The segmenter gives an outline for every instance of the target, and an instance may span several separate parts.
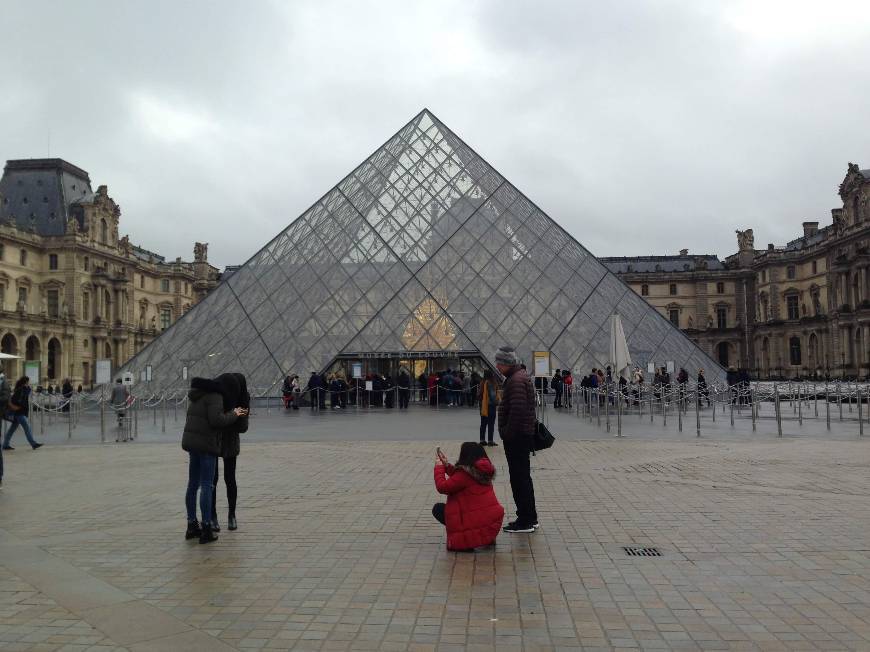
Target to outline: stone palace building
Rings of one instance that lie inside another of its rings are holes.
[[[837,378],[870,378],[870,171],[850,163],[838,191],[844,206],[832,209],[832,222],[820,229],[818,221],[803,222],[803,235],[782,246],[755,247],[752,229],[737,232],[738,252],[721,261],[716,255],[691,255],[686,249],[674,256],[611,257],[599,259],[725,367],[746,368],[756,378],[832,377]]]
[[[45,386],[70,378],[74,385],[90,386],[95,380],[95,360],[109,359],[116,370],[218,284],[220,273],[207,261],[207,244],[195,243],[193,262],[174,261],[132,244],[127,236],[119,237],[120,207],[109,195],[105,184],[93,191],[88,172],[60,159],[8,160],[0,184],[0,351],[20,356],[21,360],[5,360],[4,370],[11,379],[23,373],[25,361],[39,362],[39,383]]]

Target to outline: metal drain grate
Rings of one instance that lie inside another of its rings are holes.
[[[628,556],[655,557],[661,557],[662,553],[656,548],[652,547],[623,546],[623,549]]]

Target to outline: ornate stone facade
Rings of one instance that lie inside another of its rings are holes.
[[[601,259],[626,282],[726,367],[745,367],[758,378],[781,377],[870,377],[870,172],[850,163],[839,193],[844,206],[832,210],[832,223],[820,229],[818,222],[803,222],[803,235],[779,248],[770,243],[766,249],[755,249],[753,230],[737,231],[738,251],[721,262],[716,256],[691,256],[684,250],[680,255]]]
[[[129,236],[119,237],[121,208],[110,196],[104,184],[93,193],[87,172],[60,159],[8,160],[0,184],[0,350],[21,356],[21,361],[6,361],[5,369],[10,378],[22,374],[24,360],[40,362],[40,383],[48,386],[69,377],[75,385],[89,386],[94,380],[96,359],[112,359],[114,369],[118,368],[216,286],[220,276],[218,270],[207,262],[207,245],[196,242],[194,262],[166,261],[162,256],[131,244]]]

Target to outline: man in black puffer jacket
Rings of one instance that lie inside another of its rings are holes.
[[[189,453],[189,479],[185,498],[187,511],[188,525],[185,539],[198,538],[200,543],[208,543],[217,539],[209,520],[211,516],[216,460],[221,451],[221,432],[231,426],[238,418],[248,413],[242,408],[238,407],[231,411],[224,411],[222,394],[218,383],[210,379],[196,377],[192,379],[187,412],[182,441],[182,448]],[[197,489],[200,493],[200,508],[202,516],[202,528],[196,520],[196,499]]]
[[[532,448],[536,421],[535,408],[535,392],[527,373],[520,365],[515,350],[510,347],[501,347],[496,354],[495,359],[498,370],[505,378],[502,398],[498,408],[498,428],[503,444],[508,467],[512,492],[517,509],[517,520],[508,524],[503,530],[510,533],[531,533],[538,527],[538,521],[529,458]]]
[[[237,530],[237,522],[235,513],[237,501],[236,464],[237,458],[240,452],[240,434],[248,431],[249,417],[247,413],[238,419],[221,433],[221,449],[220,456],[224,461],[224,477],[227,491],[228,509],[228,530]],[[245,375],[238,373],[226,373],[219,376],[216,380],[221,389],[224,411],[230,411],[237,407],[248,410],[250,406],[250,396],[247,390]],[[216,492],[219,476],[218,466],[216,463],[214,478],[214,494],[212,516],[212,526],[215,532],[219,531],[216,506]]]

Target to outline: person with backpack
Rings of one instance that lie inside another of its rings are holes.
[[[17,428],[21,426],[28,442],[35,451],[43,445],[34,440],[30,423],[28,418],[31,389],[29,376],[22,376],[16,383],[8,404],[8,408],[5,417],[11,424],[8,429],[3,442],[2,450],[15,450],[11,445],[11,439]]]
[[[236,510],[238,491],[236,476],[236,464],[240,451],[240,434],[247,432],[249,424],[250,395],[249,395],[245,376],[240,373],[223,373],[216,379],[223,399],[223,409],[227,412],[239,407],[245,409],[245,414],[238,417],[236,421],[221,431],[221,445],[219,457],[223,459],[224,467],[224,476],[228,506],[228,530],[237,530]],[[216,460],[214,476],[214,487],[212,505],[212,528],[215,533],[220,531],[216,508],[217,488],[219,477],[218,461]]]
[[[550,383],[555,395],[553,407],[556,408],[562,407],[563,382],[562,380],[561,369],[556,369],[555,373]]]
[[[240,406],[225,412],[221,385],[214,380],[195,376],[191,381],[191,388],[188,394],[189,401],[182,439],[182,447],[189,455],[188,482],[185,497],[188,524],[184,539],[198,538],[201,545],[217,540],[211,522],[214,491],[214,475],[218,456],[221,452],[221,433],[235,423],[239,417],[247,416],[247,411]],[[200,499],[201,525],[196,518],[196,504],[197,490]]]
[[[489,459],[483,446],[475,442],[464,442],[461,447],[459,458],[455,465],[449,464],[439,447],[434,468],[434,479],[436,491],[447,496],[446,503],[439,502],[433,506],[432,513],[435,519],[446,527],[448,552],[473,552],[475,548],[493,544],[498,536],[504,516],[504,509],[497,499],[492,483],[495,476],[495,468]]]

